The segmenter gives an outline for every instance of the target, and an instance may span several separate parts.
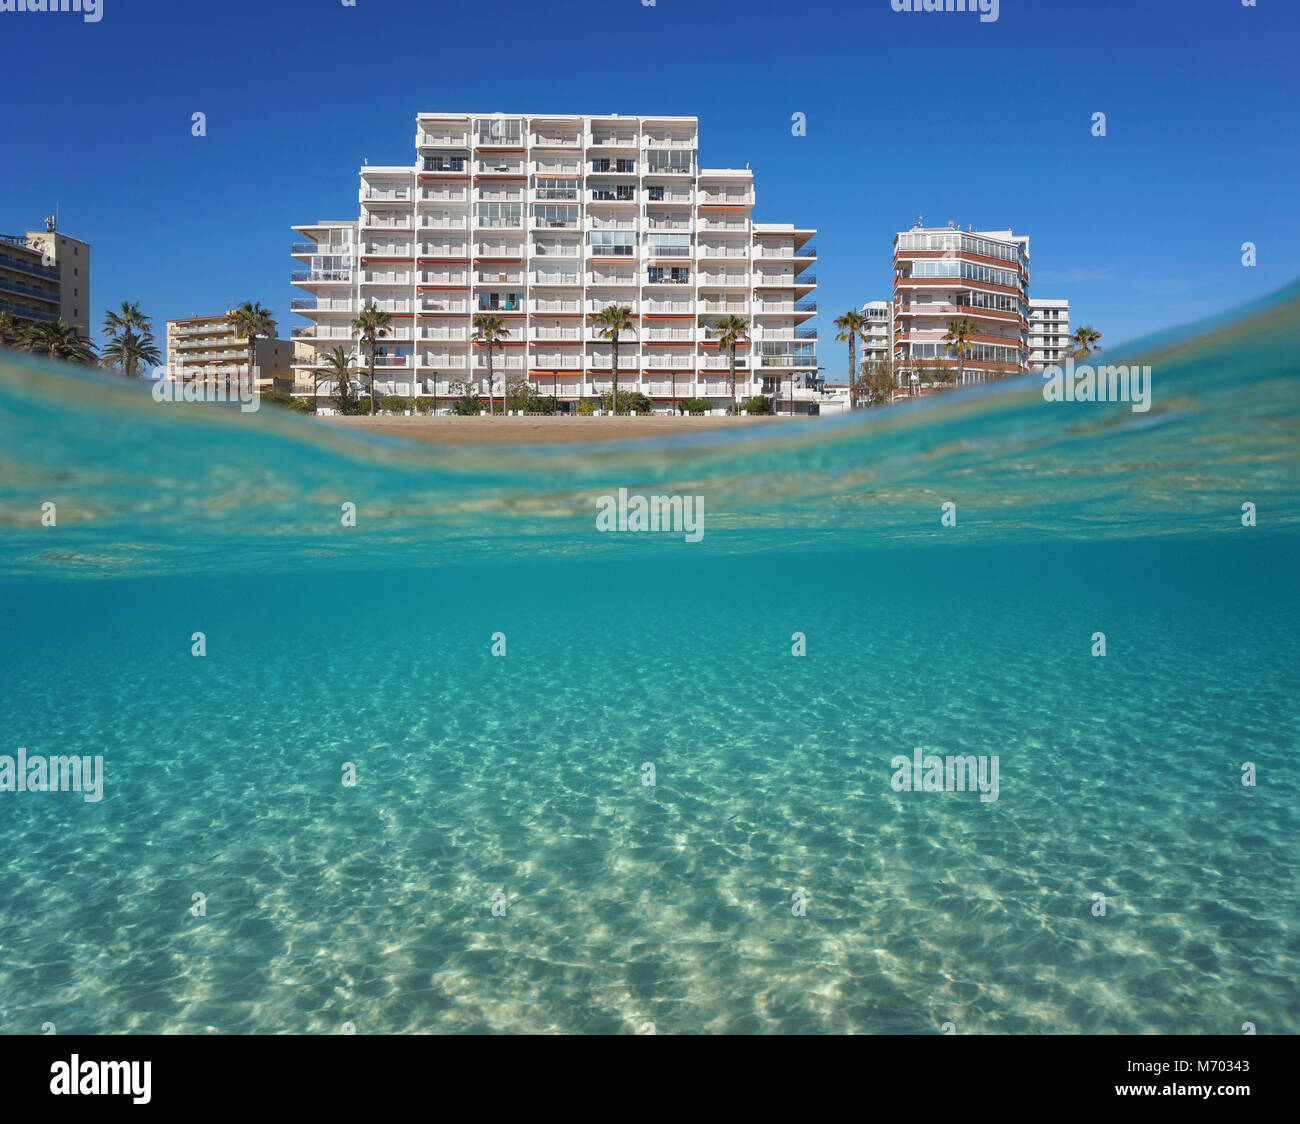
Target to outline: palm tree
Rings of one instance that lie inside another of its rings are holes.
[[[849,342],[849,406],[852,410],[854,401],[853,394],[857,370],[856,355],[856,341],[861,338],[865,343],[868,338],[868,318],[859,311],[853,309],[833,321],[835,327],[839,330],[834,338],[839,342]]]
[[[1097,331],[1089,326],[1080,326],[1069,340],[1072,345],[1070,353],[1073,358],[1085,358],[1094,352],[1102,350],[1098,343],[1102,337],[1102,333]]]
[[[495,414],[495,405],[493,393],[493,350],[500,346],[503,339],[511,332],[501,317],[493,314],[480,312],[473,315],[473,341],[486,348],[487,360],[487,376],[489,395],[489,414]]]
[[[980,325],[968,317],[964,317],[958,320],[949,322],[943,341],[948,344],[957,352],[958,360],[957,382],[960,386],[964,381],[964,358],[970,351],[971,345],[969,341],[970,336],[979,333]]]
[[[14,318],[9,311],[0,311],[0,346],[19,346],[25,330],[25,325]]]
[[[59,319],[34,324],[22,333],[19,344],[20,349],[31,353],[76,363],[90,364],[95,361],[93,344],[77,334],[76,328]]]
[[[275,323],[269,310],[257,303],[245,301],[234,310],[227,313],[226,320],[233,334],[246,338],[248,347],[248,374],[250,391],[256,391],[255,369],[256,365],[256,340],[259,336],[274,337]]]
[[[729,382],[732,398],[732,414],[738,414],[739,410],[736,395],[736,349],[739,344],[748,342],[749,322],[743,317],[729,315],[713,323],[709,328],[715,335],[720,348],[727,348],[729,355]]]
[[[353,375],[353,360],[348,350],[340,345],[324,355],[325,366],[314,369],[313,413],[317,412],[319,388],[322,379],[333,379],[338,389],[337,400],[342,404],[350,401]]]
[[[612,385],[611,414],[618,415],[618,352],[620,335],[624,332],[635,334],[637,330],[637,324],[630,308],[611,304],[594,316],[601,337],[611,341],[612,372]]]
[[[153,343],[151,319],[140,311],[137,303],[122,300],[120,312],[107,311],[103,325],[103,329],[109,339],[102,358],[118,365],[127,377],[135,377],[137,364],[142,360],[156,366],[159,362],[156,348]],[[153,358],[145,358],[140,353],[142,349],[152,350]]]
[[[155,367],[161,365],[162,359],[151,332],[137,334],[129,329],[124,329],[120,334],[110,336],[101,353],[102,361],[120,368],[127,377],[134,377],[138,366],[144,364]]]
[[[373,302],[362,309],[351,325],[352,332],[359,337],[363,346],[367,346],[369,351],[368,379],[369,383],[370,413],[374,417],[375,407],[375,352],[377,340],[388,334],[391,326],[391,316],[388,312],[378,309]]]

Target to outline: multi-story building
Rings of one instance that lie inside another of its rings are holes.
[[[859,341],[858,354],[859,362],[887,362],[892,354],[893,322],[891,302],[883,300],[866,302],[862,307],[862,314],[866,319],[865,337]]]
[[[248,344],[246,338],[235,334],[227,322],[227,313],[166,321],[166,367],[170,377],[182,381],[216,381],[233,386],[248,383]],[[278,384],[286,389],[293,384],[294,345],[291,341],[259,336],[255,341],[255,358],[257,369],[257,389],[264,390]]]
[[[81,336],[88,337],[90,329],[90,257],[88,244],[58,232],[55,219],[49,218],[44,231],[30,231],[23,235],[0,236],[0,311],[10,312],[15,319],[29,322],[62,320],[76,328]]]
[[[969,348],[963,364],[965,383],[981,381],[991,375],[1021,374],[1028,370],[1029,344],[1029,239],[1008,230],[991,232],[942,228],[926,228],[919,225],[894,237],[893,350],[902,384],[924,385],[936,365],[957,366],[957,353],[944,339],[950,322],[963,318],[973,320],[979,329],[968,338]]]
[[[816,332],[805,325],[815,315],[812,228],[754,222],[755,188],[750,170],[700,169],[697,117],[418,114],[415,164],[360,169],[360,218],[294,227],[306,240],[292,246],[303,266],[292,281],[309,295],[294,300],[293,309],[314,323],[294,333],[324,350],[354,339],[349,325],[360,308],[372,304],[391,313],[393,329],[375,347],[378,392],[429,396],[450,404],[458,381],[487,392],[487,352],[473,341],[472,315],[488,311],[503,319],[510,335],[492,357],[496,395],[510,376],[524,377],[567,410],[612,388],[612,349],[593,318],[612,303],[631,310],[636,330],[619,338],[619,387],[649,395],[658,410],[671,411],[674,399],[707,398],[719,409],[729,403],[728,362],[709,329],[721,317],[738,314],[750,322],[750,342],[737,349],[737,397],[774,393],[816,370]]]
[[[1062,299],[1030,298],[1029,303],[1029,350],[1028,363],[1031,371],[1041,371],[1047,367],[1063,364],[1070,351],[1069,310],[1069,300]]]

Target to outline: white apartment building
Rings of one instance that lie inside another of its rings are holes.
[[[468,380],[487,393],[487,355],[472,340],[472,316],[481,310],[501,317],[511,333],[493,356],[494,392],[500,395],[506,377],[523,376],[567,410],[612,388],[611,344],[600,336],[593,316],[612,303],[632,310],[637,331],[619,338],[619,387],[649,395],[658,411],[671,412],[674,400],[706,397],[719,409],[731,403],[726,356],[709,328],[720,316],[741,315],[750,322],[750,343],[737,349],[737,398],[774,394],[816,375],[816,331],[805,325],[816,314],[813,228],[754,221],[755,192],[751,170],[699,168],[697,117],[662,117],[419,113],[414,164],[360,168],[359,218],[293,227],[305,239],[292,247],[302,266],[291,278],[304,293],[291,307],[313,323],[293,333],[321,353],[341,344],[357,352],[349,325],[361,307],[373,303],[392,315],[392,330],[377,347],[377,394],[435,396],[441,406],[453,403],[452,382]],[[309,359],[294,359],[305,385],[311,382]]]
[[[990,375],[1017,374],[1028,371],[1029,279],[1029,238],[1007,231],[963,231],[959,227],[927,228],[918,225],[894,236],[893,348],[900,375],[913,388],[927,385],[927,374],[938,363],[956,367],[957,353],[943,340],[950,322],[966,317],[978,324],[978,331],[968,339],[969,349],[963,363],[963,383],[980,382]]]
[[[1069,300],[1062,299],[1030,298],[1029,303],[1029,350],[1028,363],[1031,371],[1041,371],[1046,367],[1064,364],[1070,349],[1069,312]]]
[[[866,337],[859,341],[858,351],[859,365],[864,362],[886,362],[892,353],[892,334],[893,323],[891,302],[883,300],[865,302],[860,311],[867,320]]]

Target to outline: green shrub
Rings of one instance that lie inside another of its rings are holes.
[[[773,398],[762,395],[755,395],[742,405],[744,412],[751,415],[770,415],[774,414]]]
[[[627,414],[634,410],[639,414],[653,413],[653,400],[641,392],[619,390],[617,414]],[[600,395],[601,409],[607,413],[612,410],[612,392]]]
[[[683,414],[700,415],[708,413],[711,408],[711,404],[707,399],[696,398],[679,401],[679,408]]]

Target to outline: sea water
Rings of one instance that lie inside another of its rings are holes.
[[[0,757],[102,757],[102,799],[70,791],[0,791],[0,1029],[9,1033],[486,1032],[1230,1033],[1300,1032],[1300,643],[1297,301],[1294,288],[1240,315],[1115,357],[1151,364],[1151,406],[1046,401],[1037,377],[886,410],[664,441],[552,448],[437,448],[354,436],[278,411],[154,402],[145,387],[4,355],[0,375]],[[599,499],[626,493],[701,498],[703,535],[597,529]],[[998,768],[997,793],[922,784],[926,761],[970,758]]]

